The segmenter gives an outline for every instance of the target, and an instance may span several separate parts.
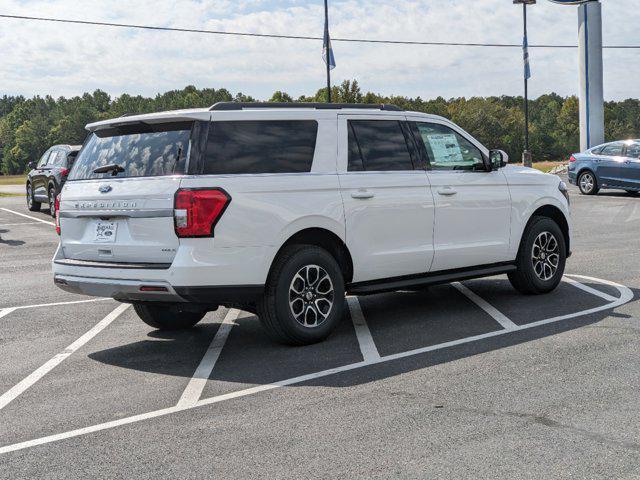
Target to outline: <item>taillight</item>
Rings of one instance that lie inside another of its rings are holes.
[[[60,174],[63,176],[67,176],[70,170],[66,168],[64,168],[60,170]]]
[[[55,213],[55,226],[56,232],[59,236],[61,234],[60,221],[60,212],[61,194],[58,194],[55,199],[54,205]]]
[[[187,188],[176,191],[174,202],[174,222],[176,235],[183,238],[188,237],[213,237],[214,233],[214,228],[232,199],[223,189],[217,188],[196,188],[192,189]]]
[[[576,159],[572,154],[569,159],[569,162],[575,162],[576,160]]]

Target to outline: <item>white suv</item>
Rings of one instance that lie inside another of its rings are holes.
[[[530,294],[548,293],[560,283],[570,246],[570,216],[566,186],[557,177],[519,166],[508,166],[505,152],[487,149],[461,128],[441,117],[405,111],[391,105],[219,103],[210,108],[121,117],[88,125],[89,134],[61,194],[58,216],[61,241],[53,262],[55,284],[64,290],[131,302],[143,321],[156,328],[167,329],[191,327],[220,305],[256,312],[272,338],[291,344],[308,344],[326,338],[343,317],[345,294],[361,295],[505,273],[518,291]]]

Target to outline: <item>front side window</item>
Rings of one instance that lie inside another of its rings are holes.
[[[348,170],[385,171],[394,171],[413,170],[414,168],[407,141],[400,122],[395,120],[349,120],[349,155]]]
[[[420,136],[424,143],[431,166],[435,170],[484,170],[484,165],[483,156],[480,150],[467,139],[447,126],[435,123],[417,122],[417,126]]]
[[[630,157],[635,159],[640,158],[640,143],[635,143],[627,146],[627,152],[625,156]]]
[[[250,174],[273,173],[302,173],[311,171],[316,143],[318,123],[312,120],[286,120],[282,121],[215,121],[210,124],[203,171],[204,174]]]
[[[190,135],[193,122],[181,122],[168,124],[134,124],[93,132],[77,156],[68,180],[77,180],[103,178],[116,178],[162,176],[184,173],[186,160],[189,154]],[[114,175],[114,171],[102,173],[94,173],[95,169],[109,165],[116,165],[124,170]]]
[[[38,162],[36,169],[37,168],[43,168],[47,163],[49,157],[52,151],[51,150],[47,150],[42,156]]]
[[[623,148],[623,144],[621,143],[616,143],[605,146],[602,150],[600,155],[611,156],[621,156],[622,154]]]

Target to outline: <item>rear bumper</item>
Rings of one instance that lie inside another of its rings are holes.
[[[214,305],[229,305],[254,303],[262,294],[274,252],[271,248],[257,247],[206,249],[197,249],[190,246],[180,246],[172,264],[154,264],[112,263],[66,259],[60,246],[52,262],[55,284],[65,291],[87,295],[112,298],[124,302],[148,301],[167,302],[184,302]]]
[[[201,304],[210,306],[243,304],[256,302],[264,292],[264,285],[203,286],[175,287],[166,282],[135,280],[120,280],[84,277],[78,277],[67,275],[54,275],[54,283],[60,288],[68,292],[101,297],[110,297],[125,303],[140,302],[189,303]]]

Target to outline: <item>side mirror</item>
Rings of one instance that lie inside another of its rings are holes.
[[[508,161],[508,157],[507,153],[502,150],[490,150],[488,162],[490,169],[489,171],[496,170],[503,167],[507,165]]]
[[[27,167],[30,169],[34,169],[35,167],[35,162],[31,161],[29,163],[28,161]]]

